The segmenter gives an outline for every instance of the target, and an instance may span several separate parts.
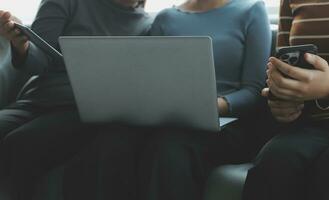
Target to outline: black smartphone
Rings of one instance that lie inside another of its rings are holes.
[[[63,60],[63,57],[61,53],[54,48],[49,44],[33,31],[29,28],[23,25],[15,23],[15,28],[19,29],[21,32],[23,34],[28,37],[28,39],[47,54],[53,58],[60,61]]]
[[[307,44],[305,45],[292,46],[277,48],[275,57],[288,64],[293,66],[302,68],[307,69],[314,69],[314,67],[305,60],[305,54],[308,53],[316,55],[318,52],[318,47],[312,44]],[[268,98],[272,100],[276,100],[279,98],[275,97],[270,91]]]
[[[304,56],[306,53],[315,54],[315,56],[318,52],[318,47],[312,44],[307,44],[305,45],[294,46],[284,47],[278,48],[276,54],[276,58],[277,58],[286,63],[290,65],[307,69],[313,69],[313,66],[306,62],[305,58],[304,60]]]

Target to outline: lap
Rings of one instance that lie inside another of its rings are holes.
[[[92,129],[86,125],[82,124],[77,111],[73,109],[74,110],[66,110],[54,111],[46,113],[43,113],[18,127],[9,133],[7,135],[3,140],[1,148],[3,158],[10,168],[16,167],[20,168],[21,163],[25,166],[39,164],[47,168],[60,163],[70,158],[75,154],[97,134],[92,134]]]
[[[279,167],[280,163],[293,164],[299,164],[308,165],[312,164],[317,157],[329,146],[329,130],[319,127],[311,125],[301,125],[299,126],[295,126],[284,129],[281,133],[272,138],[262,149],[258,155],[255,162],[257,165],[260,161],[261,163],[267,162],[270,166],[272,162],[276,163],[275,167]]]
[[[321,154],[315,162],[313,167],[311,169],[310,175],[311,177],[309,183],[309,194],[308,199],[313,199],[324,200],[329,199],[328,185],[329,179],[329,148]]]
[[[162,153],[167,151],[168,154],[175,151],[177,152],[188,151],[199,151],[204,156],[216,165],[240,163],[250,161],[256,154],[256,153],[268,139],[265,137],[262,129],[255,126],[251,127],[243,121],[238,121],[229,125],[219,132],[211,132],[194,130],[180,129],[166,129],[158,130],[156,134],[153,135],[147,145],[147,147]],[[255,140],[256,134],[262,135],[262,138]]]
[[[38,112],[34,112],[26,110],[18,109],[2,109],[4,110],[0,110],[0,141],[10,132],[28,122],[32,120],[38,116],[39,114]]]

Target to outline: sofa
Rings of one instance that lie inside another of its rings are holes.
[[[208,180],[206,189],[205,200],[241,200],[241,195],[248,170],[252,167],[252,163],[245,163],[247,164],[221,166],[214,170]],[[20,89],[23,85],[30,77],[27,75],[21,73],[13,68],[11,64],[11,53],[8,42],[3,38],[0,37],[0,109],[14,101]],[[40,180],[37,187],[37,191],[35,195],[35,200],[62,200],[62,189],[64,166],[60,166],[50,172]],[[271,25],[273,37],[273,44],[275,44],[276,38],[276,33],[277,25]],[[0,188],[0,199],[5,200],[3,188]],[[273,53],[276,45],[273,45],[272,52]]]

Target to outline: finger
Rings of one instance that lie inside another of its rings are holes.
[[[13,36],[18,37],[16,36],[22,35],[20,30],[14,27],[15,28],[10,29],[7,33],[12,35]]]
[[[20,37],[16,37],[14,41],[13,39],[13,43],[16,45],[18,45],[23,46],[28,40],[29,39],[25,36],[18,36]]]
[[[285,100],[289,100],[294,101],[299,100],[301,97],[300,93],[296,92],[292,90],[282,88],[278,87],[274,81],[269,79],[267,82],[268,85],[272,94],[278,98]]]
[[[11,16],[11,13],[6,11],[3,11],[0,16],[0,24],[2,22],[6,22],[10,20]]]
[[[268,97],[269,93],[269,88],[264,88],[261,93],[263,97]]]
[[[276,58],[271,57],[270,60],[271,64],[282,73],[287,76],[301,81],[307,81],[310,79],[309,74],[309,70],[296,67],[290,65]]]
[[[5,14],[2,15],[2,18],[6,20],[10,20],[11,16],[12,16],[10,12],[7,11],[3,13]]]
[[[15,29],[13,23],[9,22],[5,24],[4,24],[2,28],[0,28],[0,34],[9,40],[11,40],[18,34],[15,31]]]
[[[15,28],[15,24],[11,21],[6,22],[8,23],[3,24],[3,29],[6,33],[7,30],[7,32],[11,31]]]
[[[299,112],[301,111],[296,109],[298,108],[284,108],[286,109],[278,108],[271,108],[272,113],[276,116],[283,117],[287,117],[297,112]]]
[[[272,101],[274,100],[270,100],[269,99],[268,104],[271,108],[283,108],[281,109],[290,108],[295,108],[299,110],[303,109],[304,105],[304,103],[302,102],[286,101],[278,100]]]
[[[308,53],[306,53],[305,56],[305,60],[309,63],[314,66],[314,68],[319,70],[322,71],[327,71],[329,67],[328,64],[328,62],[322,58],[318,56]]]
[[[297,81],[297,80],[285,77],[276,69],[274,69],[276,68],[272,69],[269,77],[275,84],[278,88],[288,89],[289,90],[293,90],[294,92],[295,93],[300,91],[301,85],[300,81]]]
[[[299,112],[295,113],[287,117],[275,117],[279,122],[288,123],[296,120],[297,119],[298,119],[302,112]]]
[[[21,32],[14,27],[13,24],[7,23],[5,26],[4,30],[2,32],[3,35],[10,40],[13,40],[21,34]]]

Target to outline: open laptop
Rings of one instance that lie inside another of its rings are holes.
[[[220,130],[217,106],[216,84],[212,45],[210,37],[61,37],[59,41],[82,121],[90,123],[123,123],[140,126],[159,126],[166,125],[191,128],[210,131],[216,131]]]

